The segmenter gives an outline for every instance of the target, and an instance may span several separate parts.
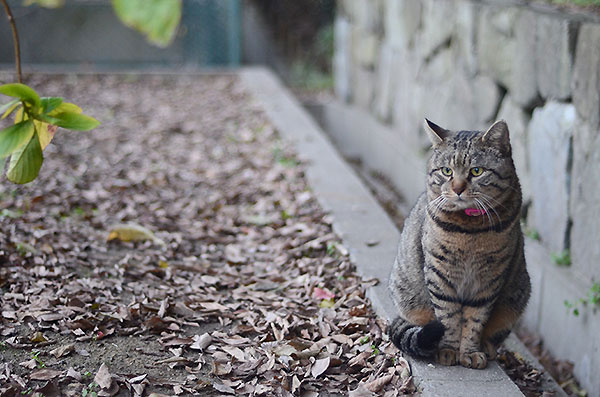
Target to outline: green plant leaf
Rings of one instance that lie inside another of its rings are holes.
[[[64,0],[25,0],[24,2],[24,6],[29,6],[33,4],[36,4],[42,7],[49,8],[56,8],[60,7],[64,5]]]
[[[47,113],[51,112],[59,107],[63,102],[63,98],[57,97],[44,97],[42,98],[41,99],[42,113]]]
[[[0,86],[0,93],[12,97],[20,98],[19,99],[32,105],[34,109],[40,108],[41,102],[40,98],[36,91],[26,85],[18,83],[13,83],[11,84],[5,84]]]
[[[33,123],[30,119],[26,121],[23,121],[6,128],[0,131],[0,158],[4,158],[10,155],[15,151],[29,142],[34,132]]]
[[[82,109],[78,106],[72,103],[64,102],[63,102],[56,108],[48,113],[49,116],[53,116],[57,114],[65,112],[78,113],[82,113]]]
[[[160,47],[165,47],[169,45],[173,39],[181,18],[182,0],[111,0],[116,14],[125,25],[137,30],[145,35],[148,41]]]
[[[10,115],[17,107],[20,103],[20,99],[15,99],[1,106],[0,107],[0,113],[2,113],[1,119],[2,118],[3,119]]]
[[[15,183],[22,184],[30,182],[36,178],[39,173],[43,160],[43,154],[37,134],[34,134],[26,145],[16,150],[11,157],[7,173],[8,180]]]
[[[53,122],[48,123],[64,128],[74,130],[84,131],[88,131],[97,127],[101,123],[94,118],[80,113],[68,112],[64,112],[56,114],[52,115]]]

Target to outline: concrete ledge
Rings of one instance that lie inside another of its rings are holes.
[[[368,294],[377,313],[387,319],[394,317],[395,309],[386,291],[387,279],[395,256],[399,233],[385,212],[334,148],[318,125],[283,86],[273,74],[265,69],[245,69],[240,72],[241,79],[261,103],[274,125],[283,137],[293,141],[301,158],[309,163],[306,173],[308,180],[323,208],[332,214],[334,221],[334,228],[343,240],[352,260],[356,265],[359,273],[366,278],[377,277],[380,281],[379,285],[369,289]],[[410,360],[416,382],[423,396],[524,396],[517,387],[500,368],[496,362],[492,362],[486,370],[472,370],[461,367],[446,367],[434,366],[418,360]],[[376,245],[368,244],[377,241]]]

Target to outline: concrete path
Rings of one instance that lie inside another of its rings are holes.
[[[381,281],[377,286],[370,288],[367,293],[377,314],[387,319],[395,317],[395,309],[386,291],[387,280],[395,255],[400,234],[387,215],[350,167],[337,152],[318,125],[271,72],[261,68],[242,69],[240,75],[245,84],[262,104],[273,123],[283,137],[293,142],[300,158],[308,163],[306,172],[308,181],[320,203],[334,218],[333,228],[343,240],[359,273],[366,279],[377,278]],[[494,361],[484,370],[471,370],[459,366],[445,367],[410,359],[411,365],[417,386],[423,391],[423,396],[441,397],[446,396],[500,396],[504,397],[523,396],[517,387]]]

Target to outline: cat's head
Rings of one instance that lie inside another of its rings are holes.
[[[433,145],[433,152],[428,164],[428,199],[435,210],[456,211],[475,209],[489,212],[503,205],[504,201],[513,193],[517,193],[520,201],[520,189],[512,158],[508,127],[505,121],[498,121],[485,131],[449,131],[425,119],[425,128]]]

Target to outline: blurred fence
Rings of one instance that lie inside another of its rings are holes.
[[[13,10],[21,41],[22,60],[25,65],[38,64],[49,65],[53,64],[107,68],[123,68],[153,66],[236,66],[240,63],[241,43],[241,0],[183,0],[183,15],[177,36],[169,47],[162,49],[148,44],[141,34],[124,26],[113,12],[110,1],[83,0],[67,1],[63,8],[47,9],[34,6],[24,7],[21,0],[11,0],[10,4]],[[12,38],[8,22],[2,9],[0,13],[0,64],[11,65],[14,61]]]

